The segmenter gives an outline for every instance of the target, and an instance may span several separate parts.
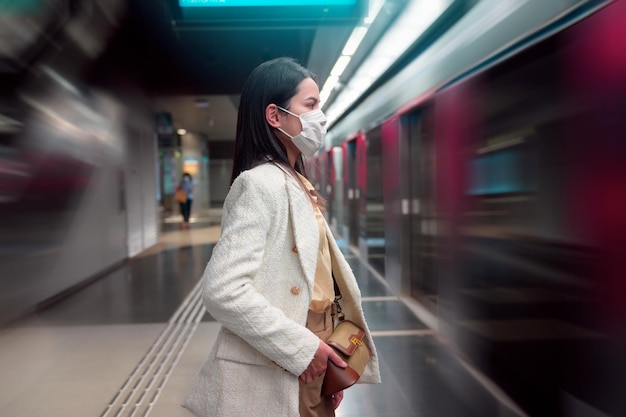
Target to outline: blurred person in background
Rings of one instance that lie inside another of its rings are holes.
[[[365,340],[373,354],[359,383],[380,383],[377,354],[362,309],[360,291],[354,275],[337,244],[322,214],[323,203],[305,176],[302,154],[310,157],[321,147],[326,130],[326,119],[319,107],[319,89],[310,72],[291,58],[279,58],[262,64],[253,71],[244,85],[239,108],[231,188],[224,204],[221,234],[203,276],[203,299],[206,309],[222,326],[212,351],[193,383],[183,405],[199,417],[239,416],[272,417],[332,417],[343,398],[343,391],[325,396],[320,392],[329,361],[340,367],[346,367],[343,361],[325,341],[335,328],[333,276],[342,296],[341,306],[346,318],[365,329]]]
[[[191,209],[193,198],[194,187],[195,187],[192,176],[188,173],[184,173],[182,178],[176,190],[181,192],[179,193],[182,194],[187,198],[176,198],[180,205],[180,209],[183,219],[181,226],[184,230],[185,229],[189,228],[189,221]],[[185,194],[182,193],[183,190]]]

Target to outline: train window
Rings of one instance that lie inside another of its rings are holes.
[[[571,116],[571,110],[565,101],[559,74],[559,58],[550,44],[539,48],[530,50],[490,70],[473,80],[474,85],[472,126],[470,130],[475,133],[470,145],[465,168],[467,175],[465,190],[468,201],[465,224],[474,232],[499,236],[506,234],[540,236],[546,238],[565,237],[568,232],[560,218],[559,212],[565,211],[564,202],[560,197],[560,186],[565,180],[566,171],[557,162],[559,149],[566,149],[566,137],[563,133]]]
[[[533,191],[534,183],[530,167],[532,155],[527,148],[528,138],[535,133],[531,128],[523,131],[517,132],[487,140],[487,145],[476,150],[476,156],[469,161],[468,184],[468,194],[477,196],[519,193],[527,193]]]

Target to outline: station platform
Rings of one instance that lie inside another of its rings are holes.
[[[191,381],[210,351],[220,326],[204,309],[199,296],[200,278],[219,234],[218,220],[205,217],[194,221],[189,230],[180,230],[172,219],[163,223],[159,244],[70,296],[0,330],[0,417],[121,417],[125,416],[192,417],[180,404]],[[359,384],[346,391],[344,400],[335,414],[339,417],[445,417],[471,417],[476,415],[467,408],[462,395],[446,377],[451,361],[441,360],[450,354],[433,329],[429,328],[412,307],[391,291],[381,276],[348,247],[342,248],[357,277],[363,296],[363,305],[380,357],[382,384],[372,385]]]

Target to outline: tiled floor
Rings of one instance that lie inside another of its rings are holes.
[[[213,344],[219,325],[201,309],[197,284],[219,232],[212,223],[195,223],[190,230],[182,231],[167,223],[158,246],[136,258],[109,275],[61,302],[0,331],[0,417],[98,417],[113,416],[192,417],[179,404],[190,382]],[[410,417],[472,417],[464,390],[459,388],[455,370],[449,364],[450,353],[439,343],[435,333],[424,324],[405,303],[393,294],[376,271],[346,248],[345,253],[359,280],[364,300],[364,308],[379,352],[383,383],[378,385],[358,385],[349,389],[337,413],[338,417]]]

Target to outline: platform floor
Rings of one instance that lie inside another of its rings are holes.
[[[110,416],[193,417],[179,405],[189,384],[214,343],[219,326],[204,310],[199,299],[199,280],[220,231],[214,222],[195,222],[189,230],[179,230],[174,222],[166,222],[158,245],[64,300],[0,330],[0,417],[99,417]],[[394,295],[376,271],[347,247],[344,252],[356,275],[363,295],[363,305],[380,357],[383,384],[355,386],[346,391],[345,399],[337,411],[337,417],[474,417],[466,405],[467,392],[459,388],[448,350],[440,342],[435,332],[419,319],[419,309]]]

